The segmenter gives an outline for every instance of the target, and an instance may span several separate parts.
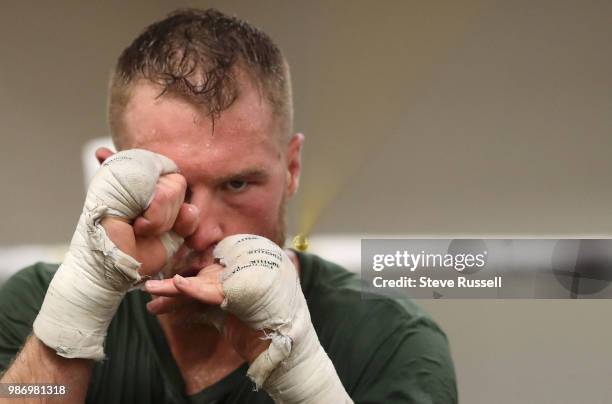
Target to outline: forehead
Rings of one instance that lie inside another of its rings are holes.
[[[213,121],[204,108],[179,96],[164,92],[162,87],[147,81],[142,80],[135,83],[131,88],[129,100],[125,108],[123,120],[124,131],[130,142],[140,143],[152,140],[158,140],[160,130],[173,128],[172,132],[176,132],[177,127],[184,132],[191,132],[197,128],[200,135],[226,137],[247,132],[252,135],[272,135],[276,133],[274,114],[270,105],[262,96],[258,88],[246,80],[240,80],[240,92],[235,102],[218,116]]]
[[[132,87],[130,98],[124,112],[122,137],[127,148],[143,148],[164,154],[185,166],[206,162],[221,165],[228,165],[228,159],[232,160],[240,159],[246,163],[263,164],[265,160],[279,157],[282,151],[279,129],[271,107],[255,86],[246,84],[241,86],[240,94],[234,103],[213,120],[203,108],[177,96],[169,94],[163,94],[160,86],[147,82],[140,81]]]

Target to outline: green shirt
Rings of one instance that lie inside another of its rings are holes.
[[[298,254],[301,266],[300,279],[315,330],[323,347],[331,359],[346,390],[356,403],[457,403],[457,393],[453,365],[445,335],[423,310],[409,300],[398,301],[383,297],[374,300],[362,298],[359,276],[311,254]],[[87,397],[87,403],[273,403],[265,391],[254,391],[254,384],[246,377],[247,364],[242,366],[217,383],[192,396],[186,396],[181,374],[172,356],[157,318],[147,312],[145,305],[150,299],[149,294],[134,290],[126,295],[110,325],[105,345],[106,359],[95,364]],[[39,310],[57,265],[38,263],[15,274],[0,289],[0,371],[7,369],[32,330],[32,324]]]

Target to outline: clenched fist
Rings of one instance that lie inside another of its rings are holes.
[[[82,213],[65,259],[52,280],[39,314],[34,323],[34,333],[41,341],[64,357],[100,359],[104,356],[103,345],[108,325],[127,290],[141,281],[143,275],[151,275],[162,270],[182,243],[182,235],[187,235],[197,221],[197,211],[192,207],[184,205],[185,181],[177,172],[177,166],[168,158],[145,150],[133,149],[115,154],[107,158],[90,184]]]

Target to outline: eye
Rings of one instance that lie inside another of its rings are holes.
[[[229,191],[234,192],[239,192],[243,191],[247,188],[248,184],[248,182],[243,180],[231,180],[233,181],[229,181],[226,183],[226,187]]]

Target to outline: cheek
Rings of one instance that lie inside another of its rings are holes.
[[[276,229],[278,224],[280,209],[283,198],[283,188],[284,182],[280,182],[266,184],[266,186],[259,186],[235,199],[233,204],[227,204],[234,213],[229,216],[233,217],[233,231],[256,233],[270,236]]]

